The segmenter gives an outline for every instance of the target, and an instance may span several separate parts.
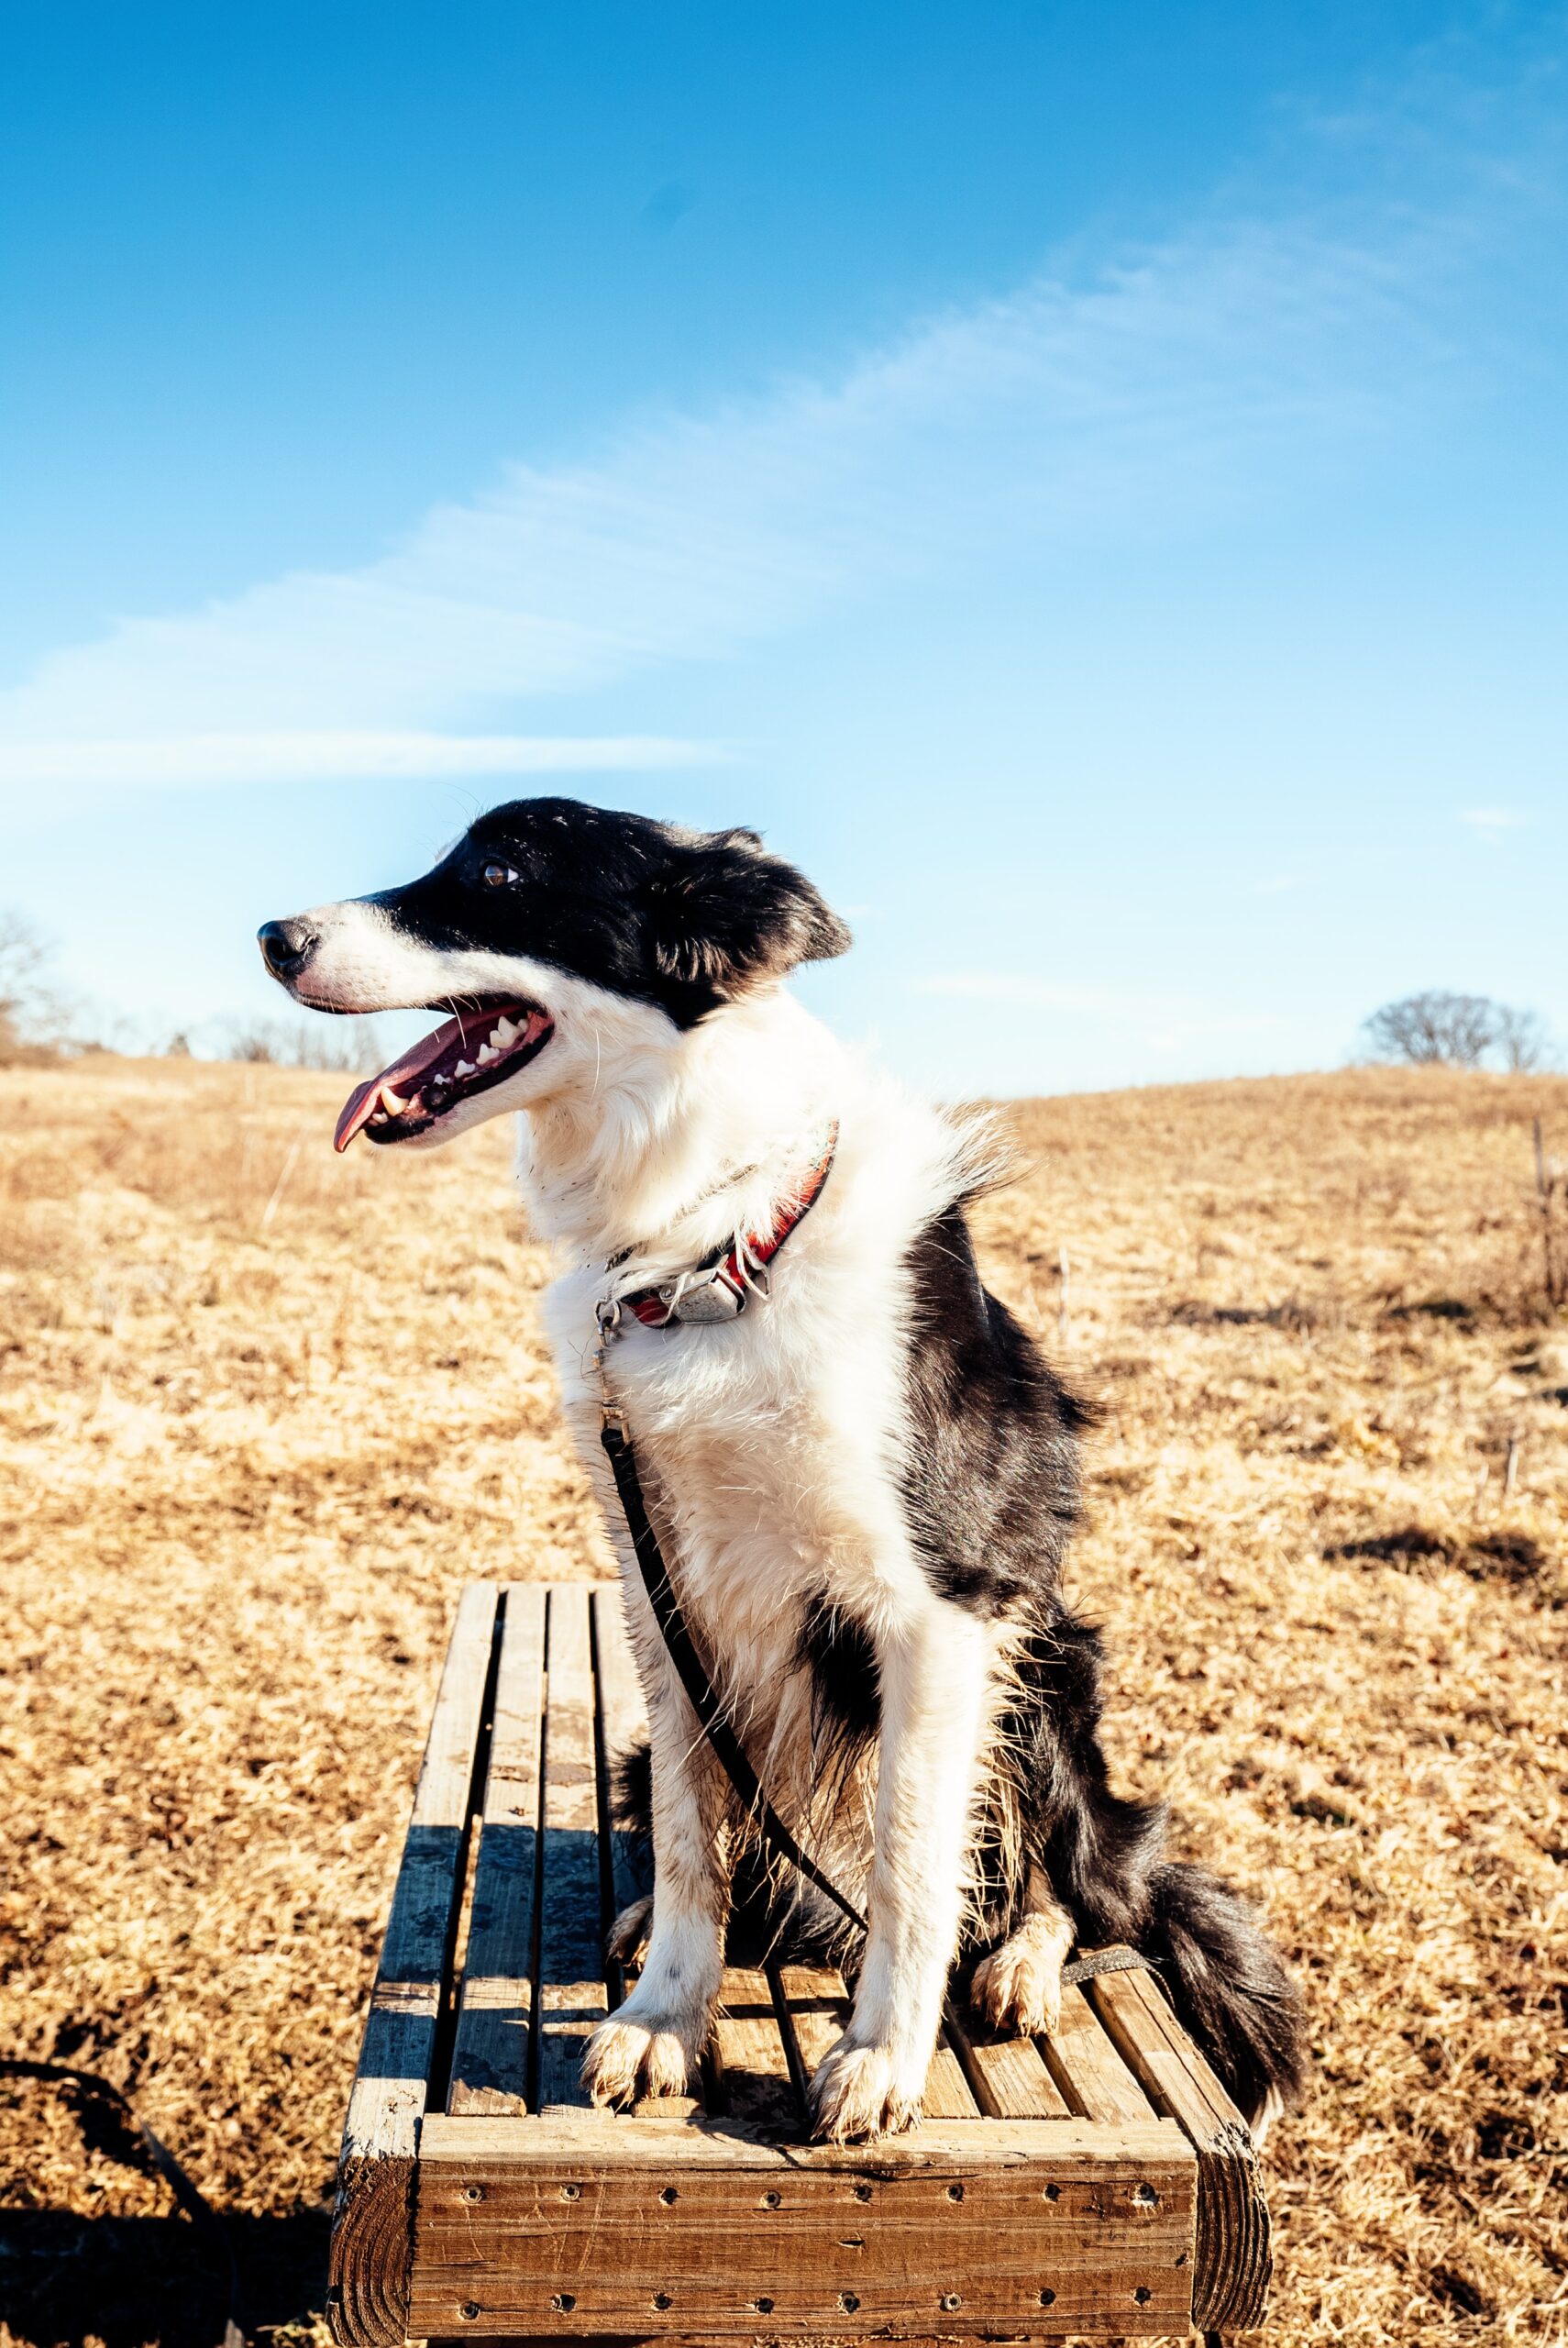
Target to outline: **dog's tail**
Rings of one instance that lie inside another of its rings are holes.
[[[1154,1961],[1180,2019],[1247,2120],[1257,2127],[1299,2097],[1306,2072],[1306,2024],[1301,1993],[1277,1950],[1255,1922],[1245,1902],[1221,1880],[1198,1866],[1161,1861],[1150,1873],[1148,1912],[1134,1939],[1138,1949]]]
[[[1101,1645],[1099,1631],[1060,1609],[1024,1647],[1018,1663],[1018,1710],[1009,1728],[1008,1747],[1029,1852],[1042,1866],[1053,1891],[1069,1909],[1082,1941],[1130,1943],[1154,1964],[1179,2017],[1244,2115],[1256,2123],[1297,2097],[1305,2073],[1306,2032],[1301,1996],[1281,1956],[1239,1896],[1207,1870],[1165,1858],[1165,1805],[1125,1799],[1112,1789],[1099,1737]]]

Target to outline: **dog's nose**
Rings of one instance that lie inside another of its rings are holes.
[[[283,980],[296,974],[308,960],[319,939],[319,934],[307,919],[298,917],[284,921],[269,921],[258,932],[258,940],[265,965],[274,977]]]

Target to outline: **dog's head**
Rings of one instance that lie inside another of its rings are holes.
[[[264,925],[259,939],[267,967],[302,1005],[338,1013],[417,1007],[447,1012],[445,1023],[351,1096],[337,1124],[339,1150],[363,1130],[377,1143],[438,1143],[501,1112],[536,1105],[602,1066],[604,1050],[669,1055],[694,1026],[778,980],[801,962],[843,953],[850,935],[805,877],[745,829],[707,834],[564,799],[513,801],[483,815],[428,873],[403,886]]]

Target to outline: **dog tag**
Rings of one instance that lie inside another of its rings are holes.
[[[678,1298],[672,1290],[670,1296],[673,1318],[680,1324],[708,1324],[723,1322],[739,1316],[744,1301],[742,1295],[715,1269],[711,1275],[680,1290]]]

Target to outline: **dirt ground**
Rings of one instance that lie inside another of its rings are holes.
[[[1531,1189],[1530,1118],[1568,1155],[1568,1080],[1361,1071],[1034,1102],[1012,1112],[1029,1170],[980,1214],[988,1276],[1108,1405],[1071,1583],[1114,1644],[1114,1763],[1127,1785],[1172,1797],[1181,1847],[1218,1863],[1259,1898],[1308,1985],[1318,2064],[1311,2099],[1268,2154],[1278,2258],[1271,2342],[1568,2340],[1568,1324],[1547,1324]],[[427,1159],[329,1151],[339,1080],[275,1070],[107,1059],[0,1075],[0,1774],[6,1800],[0,1913],[0,2053],[72,2066],[116,2083],[226,2213],[263,2337],[321,2340],[326,2206],[365,1998],[447,1624],[465,1578],[601,1576],[608,1560],[556,1424],[536,1304],[547,1263],[521,1229],[500,1125]],[[101,2094],[0,2076],[0,2342],[207,2348],[222,2330],[220,2270]]]

